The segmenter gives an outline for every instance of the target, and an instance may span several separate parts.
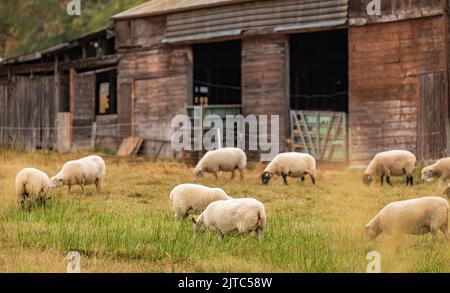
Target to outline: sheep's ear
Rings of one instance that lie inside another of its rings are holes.
[[[192,219],[192,221],[195,225],[197,221],[196,220],[193,216]]]

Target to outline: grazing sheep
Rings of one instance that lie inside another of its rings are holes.
[[[103,159],[99,156],[93,155],[95,156],[90,156],[77,160],[70,161],[65,163],[63,167],[59,173],[51,179],[51,187],[54,188],[62,186],[67,184],[69,195],[71,192],[71,187],[74,185],[79,185],[81,188],[84,195],[85,193],[85,185],[95,184],[98,192],[100,192],[102,181],[105,175],[105,171],[106,167]]]
[[[197,232],[206,229],[217,232],[222,240],[226,234],[236,231],[241,234],[245,234],[255,232],[259,240],[262,239],[266,221],[266,217],[264,205],[256,199],[246,198],[238,199],[222,200],[211,203],[201,215],[196,220],[192,218],[194,225],[194,231]]]
[[[400,150],[394,150],[378,153],[370,163],[365,172],[362,179],[364,184],[370,185],[373,180],[374,176],[381,176],[381,186],[384,182],[384,177],[386,177],[386,182],[390,185],[392,185],[390,181],[390,176],[399,176],[406,175],[406,185],[413,185],[413,176],[415,168],[416,160],[415,155],[408,151]]]
[[[239,169],[241,181],[244,177],[243,173],[247,163],[247,158],[245,152],[238,148],[222,148],[217,150],[207,152],[198,163],[193,172],[195,176],[195,181],[199,180],[203,175],[204,172],[212,173],[217,180],[218,176],[216,172],[221,171],[231,172],[231,179],[234,179],[236,169]]]
[[[276,156],[268,165],[261,176],[261,180],[263,184],[267,185],[271,179],[273,175],[282,176],[285,185],[288,185],[287,177],[300,178],[304,181],[306,175],[309,175],[314,185],[315,184],[316,178],[316,163],[315,159],[311,155],[302,153],[291,152],[289,153],[283,153]]]
[[[16,177],[15,183],[16,195],[19,201],[19,207],[24,208],[27,199],[33,202],[41,203],[45,203],[46,195],[50,189],[50,182],[49,178],[46,173],[36,169],[32,168],[25,168],[18,173]]]
[[[422,182],[429,182],[433,181],[431,177],[435,176],[439,176],[439,181],[442,182],[450,178],[450,157],[446,158],[444,158],[439,160],[435,163],[422,169]]]
[[[416,235],[422,235],[431,232],[435,237],[439,229],[447,239],[449,238],[448,225],[448,212],[449,206],[447,201],[440,197],[433,196],[390,203],[380,211],[370,223],[365,226],[365,231],[369,238],[374,239],[382,233],[393,235],[400,233]]]
[[[170,199],[174,211],[176,219],[186,219],[190,211],[199,214],[203,212],[209,204],[215,201],[220,200],[227,200],[232,198],[227,195],[222,189],[218,188],[211,188],[200,185],[192,184],[182,184],[175,187],[170,193]]]

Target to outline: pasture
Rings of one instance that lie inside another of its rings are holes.
[[[0,272],[65,272],[67,252],[74,250],[81,253],[81,271],[86,272],[365,272],[367,264],[366,256],[369,251],[380,251],[382,272],[450,272],[450,243],[446,242],[441,233],[435,241],[430,235],[419,237],[415,236],[391,237],[383,235],[375,241],[368,241],[363,232],[363,227],[385,205],[393,201],[429,195],[440,195],[445,186],[438,187],[436,183],[405,188],[403,178],[393,179],[394,187],[381,187],[377,180],[370,188],[361,183],[362,171],[335,170],[318,168],[317,186],[313,186],[308,177],[304,183],[290,178],[288,186],[283,186],[281,178],[274,178],[268,186],[262,186],[259,177],[263,168],[260,164],[247,169],[245,181],[229,180],[229,174],[221,174],[218,181],[206,174],[201,184],[222,188],[230,195],[236,197],[253,197],[265,203],[268,220],[263,241],[259,242],[254,235],[226,237],[222,242],[210,232],[194,235],[190,221],[179,224],[175,222],[168,196],[171,189],[178,184],[192,182],[192,172],[183,163],[174,161],[154,161],[144,158],[125,159],[103,154],[107,165],[107,173],[102,192],[96,195],[94,186],[89,186],[84,197],[76,186],[72,195],[67,195],[67,188],[52,190],[52,198],[45,207],[36,208],[29,212],[19,210],[14,192],[14,180],[18,171],[25,167],[39,168],[50,176],[55,175],[65,161],[81,157],[88,153],[59,154],[55,153],[30,153],[0,149]],[[415,180],[419,179],[418,171]]]

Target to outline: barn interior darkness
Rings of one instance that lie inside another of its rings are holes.
[[[291,108],[298,110],[331,111],[342,112],[348,113],[348,31],[344,30],[339,30],[297,34],[290,35],[291,99]]]
[[[194,61],[194,83],[193,104],[206,106],[209,105],[234,105],[241,104],[241,42],[238,40],[225,42],[202,44],[193,45]]]

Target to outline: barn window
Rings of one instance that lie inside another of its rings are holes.
[[[108,72],[96,73],[96,114],[99,115],[117,114],[116,84],[116,71],[106,71]]]
[[[348,39],[347,30],[335,30],[330,31],[296,34],[290,36],[291,80],[291,108],[298,110],[331,111],[342,112],[348,113]]]
[[[241,41],[230,41],[226,42],[193,45],[194,61],[194,69],[193,104],[206,106],[209,105],[232,105],[241,104]]]

